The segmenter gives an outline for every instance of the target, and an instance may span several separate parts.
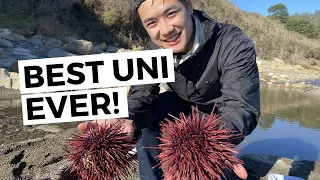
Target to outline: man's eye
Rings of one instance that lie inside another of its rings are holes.
[[[175,16],[177,12],[175,11],[171,12],[167,15],[170,17],[174,17],[174,14]]]
[[[154,26],[155,22],[149,22],[147,25],[147,27]]]

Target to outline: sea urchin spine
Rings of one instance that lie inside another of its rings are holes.
[[[162,135],[158,138],[161,142],[158,147],[143,147],[146,148],[150,148],[159,149],[161,152],[156,158],[160,159],[160,163],[153,168],[161,166],[165,180],[212,180],[226,178],[225,173],[232,170],[233,164],[244,164],[241,160],[237,158],[233,153],[240,153],[231,142],[241,136],[233,133],[229,130],[223,129],[219,120],[224,117],[217,117],[217,115],[213,115],[213,110],[210,115],[200,117],[197,107],[192,109],[192,114],[187,117],[182,113],[180,115],[180,119],[174,117],[175,119],[175,123],[165,118],[165,122],[161,122],[161,127]]]
[[[96,123],[91,123],[86,131],[76,135],[74,134],[70,137],[69,142],[66,147],[67,154],[66,158],[70,163],[68,170],[76,173],[79,179],[88,180],[101,180],[126,179],[128,177],[130,170],[137,166],[136,162],[131,160],[128,154],[135,146],[136,142],[129,137],[126,133],[122,133],[123,128],[120,123],[111,123],[108,125],[101,126]]]

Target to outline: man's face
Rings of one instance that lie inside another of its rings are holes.
[[[143,25],[153,42],[160,47],[165,48],[172,48],[174,53],[185,53],[189,51],[192,47],[194,39],[193,36],[193,21],[191,16],[193,12],[191,8],[186,8],[184,4],[178,0],[146,0],[139,6],[138,11],[139,16]]]

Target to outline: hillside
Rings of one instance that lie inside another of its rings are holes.
[[[8,28],[27,37],[37,34],[56,36],[72,36],[92,41],[105,42],[127,48],[134,46],[143,45],[146,35],[136,19],[132,20],[133,15],[129,9],[129,0],[116,1],[108,0],[72,0],[68,1],[60,0],[53,1],[49,0],[1,0],[0,5],[0,28]],[[242,11],[226,0],[198,0],[193,2],[195,8],[203,10],[217,21],[236,25],[242,29],[254,40],[259,59],[272,60],[276,57],[294,64],[305,64],[320,65],[320,41],[308,39],[299,34],[287,30],[281,23],[267,18],[255,13],[249,13]]]

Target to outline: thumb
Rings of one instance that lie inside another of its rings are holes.
[[[247,179],[248,175],[246,169],[242,166],[244,165],[238,164],[234,164],[233,166],[233,170],[236,175],[240,178],[243,179]]]
[[[90,122],[87,121],[87,122],[80,123],[78,126],[78,129],[81,131],[85,131],[90,123]]]

